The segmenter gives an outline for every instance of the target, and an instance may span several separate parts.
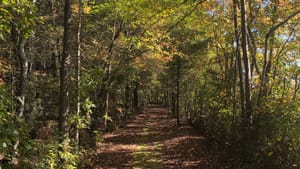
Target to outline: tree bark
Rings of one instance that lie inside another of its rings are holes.
[[[22,33],[18,28],[18,26],[13,20],[11,27],[12,25],[12,30],[11,34],[13,43],[15,44],[14,49],[14,54],[19,63],[20,69],[19,80],[20,80],[18,85],[17,83],[17,87],[16,92],[19,103],[17,109],[17,114],[19,117],[23,117],[25,112],[25,107],[26,93],[28,77],[29,64],[28,59],[25,52],[25,44],[27,40]],[[18,154],[18,147],[20,143],[20,139],[17,139],[13,147],[15,155],[16,154]]]
[[[236,49],[236,54],[239,77],[239,81],[240,95],[241,112],[244,113],[245,111],[245,99],[243,77],[242,63],[241,59],[240,48],[239,29],[238,26],[237,9],[237,0],[233,0],[233,4],[234,20],[235,35]]]
[[[80,99],[80,77],[81,59],[81,37],[82,21],[83,7],[82,0],[78,0],[79,7],[78,8],[78,18],[79,16],[78,23],[77,40],[77,50],[76,67],[76,98],[77,106],[76,113],[78,117],[80,114],[80,106],[81,108]],[[76,145],[79,146],[80,140],[80,138],[79,127],[77,123],[76,126],[77,124],[75,137],[76,143]]]
[[[139,109],[139,84],[136,80],[134,83],[135,85],[133,95],[133,100],[134,112],[137,113],[138,113]]]
[[[249,27],[247,28],[248,32],[248,36],[247,41],[248,39],[248,45],[250,49],[250,52],[252,60],[250,68],[251,70],[251,77],[253,77],[253,73],[255,69],[258,75],[262,74],[260,72],[260,70],[257,63],[256,54],[257,52],[256,51],[257,49],[254,37],[251,31],[251,28]]]
[[[255,12],[259,12],[257,11],[253,11],[253,1],[251,0],[248,1],[249,11],[249,17],[247,27],[247,31],[248,38],[247,38],[251,56],[251,64],[250,68],[251,72],[251,77],[253,77],[253,73],[255,69],[258,75],[260,75],[260,71],[257,63],[256,54],[257,47],[256,45],[255,38],[251,30],[252,30],[251,24],[252,26],[255,22],[255,16],[252,14]]]
[[[113,53],[113,48],[115,44],[116,39],[118,38],[121,32],[123,24],[123,22],[120,22],[118,30],[116,27],[116,21],[114,21],[113,32],[111,42],[108,49],[108,53],[106,62],[106,75],[104,81],[105,83],[106,81],[106,88],[105,105],[105,111],[104,120],[105,130],[109,129],[107,128],[109,116],[109,106],[110,92],[109,90],[110,86],[111,72],[112,66],[111,62]]]
[[[300,86],[299,87],[298,76],[299,75],[295,75],[294,82],[295,80],[294,89],[292,100],[293,98],[294,102],[297,98],[297,94],[299,90]]]
[[[26,39],[20,35],[19,44],[18,42],[17,50],[17,54],[19,59],[21,71],[19,76],[20,82],[18,89],[18,99],[20,103],[18,109],[18,113],[19,117],[22,117],[24,115],[25,109],[26,90],[27,86],[28,74],[29,63],[25,53],[25,47]]]
[[[68,125],[67,120],[69,113],[69,88],[68,90],[69,84],[69,77],[70,57],[70,47],[69,43],[70,39],[70,23],[71,13],[70,4],[70,0],[65,0],[64,13],[64,24],[63,45],[63,50],[61,62],[60,73],[60,85],[59,106],[59,119],[58,123],[59,131],[59,142],[62,143],[68,138]]]
[[[124,116],[125,120],[124,118],[125,121],[128,117],[129,111],[129,104],[130,92],[130,88],[128,82],[127,83],[125,89],[125,94],[124,109],[125,109],[124,114],[125,118]]]
[[[15,44],[14,49],[14,54],[19,63],[20,73],[18,79],[19,77],[19,83],[17,87],[17,91],[16,92],[19,103],[17,110],[18,116],[21,117],[24,115],[25,108],[26,90],[27,86],[28,74],[29,64],[28,59],[25,52],[25,44],[27,40],[22,33],[18,28],[18,26],[14,21],[11,22],[12,30],[11,34],[13,43]]]
[[[172,90],[171,99],[171,106],[173,117],[177,116],[176,115],[176,92]]]
[[[241,21],[242,45],[243,57],[244,69],[245,73],[244,74],[245,80],[244,78],[245,90],[245,114],[244,119],[247,126],[251,124],[252,112],[251,92],[250,85],[250,80],[249,76],[250,72],[249,67],[249,61],[247,51],[247,35],[246,16],[245,1],[243,0],[241,0]]]
[[[181,124],[180,123],[180,118],[179,116],[180,112],[179,107],[180,109],[179,105],[180,87],[180,67],[181,61],[180,56],[176,56],[177,69],[176,72],[176,113],[177,125]]]

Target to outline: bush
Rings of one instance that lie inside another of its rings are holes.
[[[28,140],[28,128],[24,120],[19,117],[13,112],[10,112],[14,109],[14,104],[13,99],[9,97],[8,93],[4,87],[0,87],[0,129],[1,127],[0,134],[0,145],[1,149],[0,156],[1,156],[0,160],[0,167],[6,167],[10,166],[10,169],[14,165],[19,165],[13,168],[16,168],[23,164],[22,160],[26,160],[24,156],[28,154],[32,148]]]
[[[299,168],[300,164],[300,112],[298,111],[299,103],[296,102],[292,103],[281,103],[281,101],[274,101],[265,106],[266,108],[263,113],[259,114],[256,124],[257,142],[257,150],[255,153],[255,157],[259,168],[270,169],[274,168],[283,169],[288,168],[292,169],[295,168]]]
[[[43,154],[43,156],[37,164],[35,164],[35,168],[38,169],[76,169],[78,166],[80,162],[80,158],[82,154],[81,152],[76,149],[73,143],[68,139],[62,144],[56,144],[56,143],[45,145],[43,144],[46,150],[46,154]],[[62,165],[61,161],[65,162]]]

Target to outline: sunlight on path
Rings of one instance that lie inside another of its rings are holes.
[[[184,124],[180,126],[176,126],[176,118],[169,118],[167,108],[161,107],[150,107],[127,123],[126,127],[116,132],[105,134],[104,141],[98,144],[97,153],[94,160],[95,165],[92,169],[176,169],[220,169],[220,167],[210,167],[215,165],[215,159],[211,160],[206,145],[206,138],[198,134],[196,130],[189,126]]]
[[[161,150],[163,145],[161,143],[157,142],[154,142],[150,144],[143,144],[137,145],[136,150],[132,153],[133,165],[133,169],[163,169],[163,163]],[[145,135],[149,135],[151,131],[151,129],[149,128],[144,128],[143,130]],[[145,137],[141,139],[145,139],[147,137]]]

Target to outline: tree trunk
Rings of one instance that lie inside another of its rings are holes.
[[[116,27],[116,20],[114,23],[111,42],[108,49],[108,53],[106,62],[106,76],[104,80],[105,83],[106,81],[106,86],[105,107],[104,120],[105,130],[109,129],[107,127],[109,116],[109,102],[110,94],[109,92],[110,84],[112,64],[111,61],[113,53],[113,48],[115,44],[116,39],[118,38],[122,29],[123,23],[122,21],[121,24],[120,22],[118,30]]]
[[[19,83],[17,87],[17,91],[16,92],[19,103],[17,110],[18,116],[21,117],[24,115],[25,108],[26,90],[27,86],[28,74],[29,64],[28,59],[25,52],[25,44],[27,40],[23,35],[19,29],[18,30],[18,25],[16,25],[13,21],[12,23],[12,30],[11,34],[13,43],[15,44],[14,51],[15,56],[19,63],[20,69],[19,79]]]
[[[251,92],[250,85],[250,80],[249,76],[250,72],[249,67],[249,61],[247,51],[247,33],[246,20],[245,1],[243,0],[241,0],[241,24],[242,42],[243,59],[244,67],[244,71],[245,71],[244,75],[245,79],[244,78],[245,90],[245,114],[244,119],[247,126],[251,124],[252,112]]]
[[[260,75],[260,71],[257,63],[256,55],[256,51],[257,49],[254,37],[251,31],[251,28],[248,27],[247,29],[248,31],[248,36],[247,41],[248,39],[248,45],[250,49],[250,52],[252,60],[250,68],[251,72],[251,76],[252,78],[254,74],[254,70],[256,70],[256,74],[259,75]]]
[[[243,77],[242,63],[241,58],[240,50],[240,46],[239,31],[238,26],[237,9],[237,0],[233,0],[234,19],[235,36],[236,48],[236,54],[237,62],[239,77],[240,96],[241,112],[244,113],[245,111],[245,99]]]
[[[134,112],[137,113],[138,113],[139,109],[139,92],[138,94],[139,90],[139,84],[136,80],[134,83],[135,85],[133,95],[133,101],[134,105],[133,103],[134,108]]]
[[[81,59],[81,35],[82,21],[83,7],[82,0],[78,0],[79,7],[78,8],[78,16],[79,18],[78,23],[77,40],[77,50],[76,67],[76,98],[77,106],[76,113],[78,117],[80,114],[80,106],[81,108],[80,99],[80,77]],[[80,140],[79,127],[77,123],[75,139],[76,141],[76,145],[79,146]]]
[[[251,56],[251,64],[250,68],[251,72],[251,77],[253,77],[254,70],[256,70],[256,74],[260,75],[260,71],[257,63],[256,54],[257,53],[256,50],[257,50],[255,38],[251,30],[254,29],[250,26],[253,25],[255,22],[255,16],[252,14],[255,12],[259,12],[256,10],[257,11],[252,11],[254,10],[253,5],[254,4],[252,0],[249,0],[248,2],[249,10],[249,14],[247,28],[248,33],[247,31],[248,38],[247,38]]]
[[[181,124],[180,123],[179,111],[179,107],[180,109],[179,104],[180,88],[180,66],[181,62],[180,64],[181,60],[180,62],[180,56],[176,56],[177,67],[176,76],[176,111],[177,125]]]
[[[295,101],[297,98],[297,94],[299,90],[299,86],[300,88],[298,80],[298,75],[296,75],[294,79],[295,83],[294,86],[294,90],[292,99]]]
[[[19,78],[20,82],[18,89],[18,99],[20,102],[18,109],[18,114],[21,118],[24,115],[25,107],[26,92],[28,76],[28,72],[29,64],[28,59],[26,56],[24,46],[25,48],[25,45],[26,39],[20,35],[19,43],[17,49],[17,54],[19,59],[20,65],[21,70]]]
[[[173,117],[177,116],[176,115],[176,92],[172,90],[171,97],[171,106]]]
[[[104,122],[105,130],[108,131],[108,127],[109,111],[109,105],[110,107],[109,103],[110,95],[109,86],[111,85],[107,84],[105,99],[105,107],[104,118]],[[111,69],[111,65],[109,62],[107,69],[107,83],[111,83],[109,82],[110,80]]]
[[[19,83],[17,86],[16,92],[19,103],[17,109],[17,113],[19,117],[23,117],[25,112],[25,108],[26,92],[28,76],[29,64],[27,56],[26,58],[25,48],[25,44],[27,40],[23,35],[18,28],[17,24],[12,23],[12,40],[15,45],[14,48],[14,54],[15,54],[20,66]],[[13,147],[15,155],[16,154],[18,154],[18,147],[20,143],[20,139],[17,139]]]
[[[124,110],[125,121],[128,117],[129,111],[129,104],[130,90],[128,82],[127,83],[125,89],[125,99],[124,103],[125,101],[124,106],[125,112]]]
[[[70,19],[71,15],[70,4],[70,0],[65,0],[64,13],[64,26],[63,45],[63,49],[61,62],[60,75],[60,85],[59,106],[59,119],[58,123],[59,133],[59,142],[62,143],[68,138],[68,125],[67,120],[69,113],[69,88],[68,90],[69,85],[68,80],[69,82],[69,77],[70,57],[70,47],[69,43],[70,39],[70,34],[69,30],[70,26]]]
[[[266,34],[265,36],[264,53],[264,60],[262,73],[260,79],[260,83],[259,96],[257,102],[258,107],[261,103],[262,99],[264,96],[266,90],[268,74],[268,70],[271,65],[270,66],[270,62],[268,58],[268,50],[269,46],[268,41],[269,43],[269,38],[272,37],[272,36],[277,29],[281,26],[288,22],[290,19],[294,17],[300,13],[300,10],[297,10],[297,11],[288,16],[286,19],[273,26]]]

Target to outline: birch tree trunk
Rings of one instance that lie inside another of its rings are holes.
[[[76,111],[77,116],[81,115],[80,114],[80,106],[81,108],[80,99],[80,77],[81,59],[81,37],[82,21],[83,7],[82,0],[78,0],[79,7],[78,8],[78,16],[79,18],[78,23],[77,40],[77,50],[76,67],[76,100],[77,104]],[[79,146],[80,140],[80,136],[78,123],[77,125],[75,138],[76,142],[76,145]]]

